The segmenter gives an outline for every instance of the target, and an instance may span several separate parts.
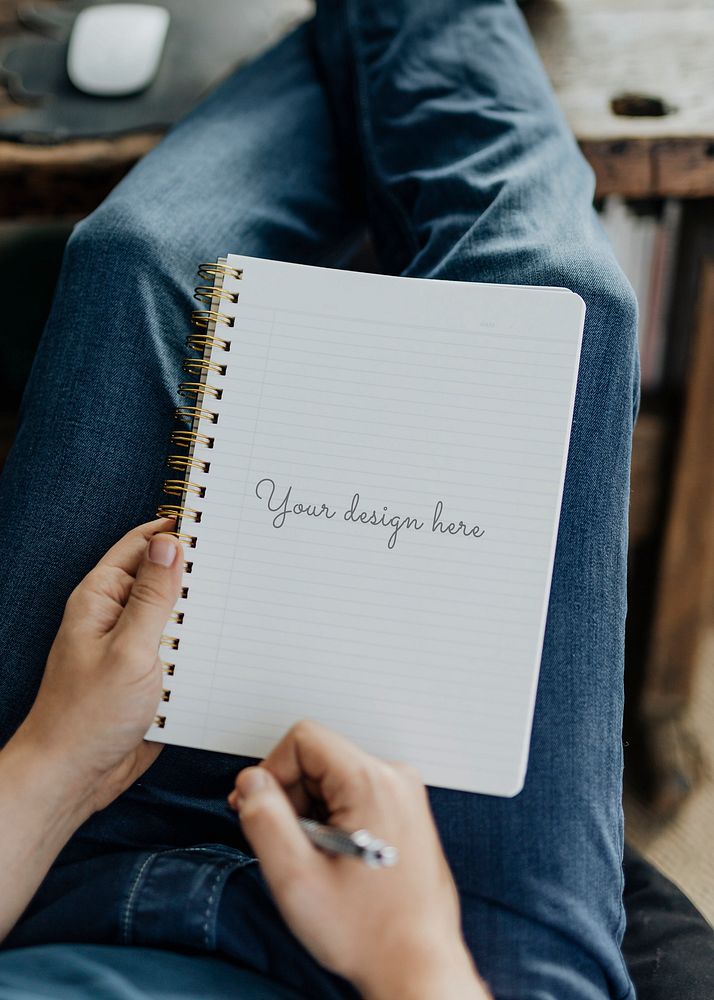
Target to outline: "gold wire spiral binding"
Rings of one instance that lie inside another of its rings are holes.
[[[178,420],[191,420],[195,418],[208,420],[212,423],[218,423],[219,414],[213,411],[201,407],[193,406],[183,406],[175,408],[175,418]]]
[[[196,536],[192,536],[187,534],[175,531],[164,532],[177,538],[178,540],[192,548],[196,548],[197,540]],[[187,572],[191,572],[190,568],[189,570],[184,570]]]
[[[163,491],[168,494],[182,496],[185,494],[191,494],[201,498],[205,497],[206,488],[186,480],[165,480],[163,486]]]
[[[192,332],[186,342],[188,348],[197,352],[198,357],[184,359],[183,369],[187,374],[195,376],[198,380],[179,384],[179,395],[195,400],[195,405],[176,407],[175,419],[189,423],[189,428],[173,430],[170,442],[187,449],[187,455],[168,455],[167,466],[185,477],[180,479],[166,479],[163,492],[180,499],[178,504],[161,504],[156,515],[176,519],[176,530],[167,532],[193,548],[197,547],[197,537],[180,531],[186,519],[200,522],[202,511],[184,504],[186,497],[206,497],[205,486],[189,481],[193,470],[208,474],[211,463],[195,455],[197,447],[213,448],[215,438],[197,431],[201,420],[217,424],[220,413],[204,408],[203,401],[207,396],[221,401],[223,390],[206,382],[210,374],[225,376],[228,367],[211,358],[213,350],[230,351],[231,342],[215,334],[216,325],[233,327],[236,319],[215,307],[222,302],[237,304],[239,292],[223,288],[224,278],[243,279],[243,269],[229,266],[225,260],[202,264],[198,269],[199,277],[210,284],[196,286],[193,298],[209,307],[192,311],[190,322],[202,332]],[[160,645],[178,651],[180,638],[166,634],[161,636]],[[184,625],[185,611],[172,611],[169,620],[176,626]],[[176,664],[162,659],[162,668],[165,676],[174,676]],[[155,714],[153,725],[159,728],[165,728],[167,715]],[[170,702],[171,688],[163,688],[161,702]],[[191,574],[194,562],[185,560],[183,565],[184,573]],[[189,586],[182,586],[181,599],[188,598]]]
[[[189,374],[200,375],[204,373],[213,372],[222,376],[226,374],[227,367],[217,362],[207,360],[202,357],[197,359],[185,359],[183,363],[183,369]]]
[[[186,346],[193,350],[202,351],[207,347],[217,347],[226,352],[229,352],[231,347],[231,341],[205,334],[195,333],[189,336],[186,340]]]
[[[176,455],[169,455],[167,461],[167,466],[172,469],[178,471],[188,471],[192,469],[198,470],[204,473],[208,473],[210,469],[210,462],[188,456]]]
[[[214,438],[196,431],[178,430],[171,433],[171,439],[172,443],[188,447],[199,444],[210,449],[214,446]]]
[[[179,387],[179,394],[185,397],[193,396],[198,399],[207,393],[214,398],[220,400],[223,393],[222,389],[199,382],[200,383],[182,383]]]
[[[194,291],[194,299],[206,303],[210,305],[215,301],[225,300],[233,304],[237,303],[239,296],[237,292],[232,292],[226,289],[221,288],[217,288],[213,285],[198,285]]]
[[[230,266],[223,260],[201,264],[198,268],[198,276],[206,281],[216,277],[231,277],[240,280],[243,276],[243,269]]]
[[[180,505],[175,505],[163,504],[157,510],[156,517],[179,518],[187,518],[198,524],[201,520],[201,516],[202,512],[198,510]]]
[[[214,324],[219,324],[232,328],[235,321],[233,317],[212,308],[207,310],[194,310],[191,315],[191,321],[197,328],[207,328]]]

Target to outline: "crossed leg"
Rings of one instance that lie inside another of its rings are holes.
[[[588,313],[528,775],[523,793],[511,800],[436,791],[432,802],[462,897],[465,935],[498,1000],[579,1000],[632,995],[618,947],[624,925],[621,898],[621,721],[627,504],[631,429],[637,393],[636,307],[591,211],[592,179],[559,115],[520,16],[511,0],[323,3],[316,21],[224,85],[134,170],[70,241],[55,304],[27,393],[18,440],[2,481],[4,574],[0,658],[3,731],[7,736],[29,705],[64,601],[73,584],[120,533],[151,514],[160,494],[195,263],[231,250],[310,263],[340,263],[360,227],[353,187],[359,183],[384,267],[393,272],[470,280],[566,285],[584,296]],[[90,824],[78,840],[123,847],[236,840],[222,801],[236,759],[172,749],[165,752],[143,782]]]
[[[6,739],[29,710],[68,594],[108,547],[129,528],[151,517],[164,498],[160,486],[169,475],[165,463],[182,374],[197,265],[230,251],[315,264],[343,264],[361,230],[341,180],[329,110],[313,63],[310,31],[303,27],[251,66],[230,78],[150,153],[70,237],[52,309],[25,395],[17,437],[1,479],[3,573],[0,577],[0,739]],[[172,750],[163,754],[147,783],[177,791],[177,801],[202,801],[206,774],[222,771],[210,755]],[[224,797],[225,775],[235,771],[235,760],[224,759],[220,799]],[[117,831],[112,810],[105,822],[112,838]],[[121,824],[131,841],[132,824]]]
[[[632,995],[618,947],[625,921],[622,906],[621,727],[624,618],[626,610],[626,552],[631,432],[638,394],[635,300],[606,243],[592,207],[593,179],[562,119],[520,13],[512,0],[479,0],[458,4],[445,0],[350,0],[324,3],[316,27],[329,92],[351,100],[351,114],[342,117],[343,130],[360,148],[369,218],[385,269],[417,276],[565,286],[581,294],[587,305],[585,336],[528,773],[523,791],[512,801],[435,790],[432,800],[442,836],[461,892],[466,935],[484,975],[499,998],[547,997],[576,998]]]

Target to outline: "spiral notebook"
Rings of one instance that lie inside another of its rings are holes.
[[[317,718],[381,757],[411,761],[429,784],[499,795],[514,795],[524,780],[567,456],[585,309],[582,299],[567,290],[394,277],[325,269],[233,255],[201,268],[184,377],[161,514],[176,515],[185,550],[185,583],[161,648],[167,682],[148,739],[261,758],[298,718]]]

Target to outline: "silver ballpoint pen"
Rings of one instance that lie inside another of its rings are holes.
[[[361,860],[372,868],[385,868],[394,866],[400,857],[398,849],[373,836],[369,831],[363,829],[351,833],[323,824],[311,819],[299,818],[299,824],[308,838],[317,847],[329,854],[351,856]]]

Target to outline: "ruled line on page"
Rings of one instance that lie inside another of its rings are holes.
[[[219,421],[210,431],[215,441],[203,496],[194,501],[202,520],[191,529],[197,539],[179,647],[176,651],[175,698],[165,706],[168,741],[247,754],[268,748],[297,711],[313,709],[351,736],[426,764],[432,781],[448,785],[450,774],[467,787],[508,790],[522,765],[543,630],[583,316],[572,295],[548,291],[365,276],[231,256],[244,277],[223,286],[240,292],[238,303],[224,306],[236,318],[220,400],[210,401]],[[261,479],[272,483],[277,504],[289,491],[294,504],[281,527],[274,526],[275,511],[255,489]],[[437,502],[454,533],[442,537],[428,519]],[[350,510],[356,517],[384,511],[384,525],[343,518]],[[308,520],[303,510],[324,505],[330,518]],[[391,517],[397,521],[394,545],[388,544]],[[350,508],[357,493],[365,509]]]

